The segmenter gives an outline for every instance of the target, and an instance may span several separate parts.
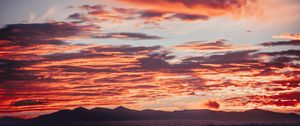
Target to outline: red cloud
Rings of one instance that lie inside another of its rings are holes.
[[[230,104],[231,103],[237,103],[241,105],[254,104],[255,104],[258,106],[263,106],[268,105],[281,107],[284,106],[293,107],[297,107],[300,102],[300,92],[288,92],[284,93],[281,93],[274,95],[269,96],[265,95],[254,95],[243,97],[237,97],[231,98],[224,100],[226,101]],[[249,100],[244,100],[247,99]]]
[[[209,100],[208,102],[203,105],[207,106],[209,108],[215,109],[219,109],[220,105],[217,101],[213,101]]]
[[[178,13],[200,15],[205,15],[210,17],[212,16],[229,15],[227,14],[236,15],[242,15],[242,13],[238,13],[243,10],[243,13],[248,11],[247,10],[243,8],[256,2],[255,0],[220,0],[216,1],[206,0],[118,0],[135,5],[140,8],[154,10],[167,12]],[[250,11],[249,9],[249,13],[251,13]]]
[[[220,94],[231,94],[226,97],[236,97],[243,93],[246,95],[251,91],[261,93],[261,95],[239,97],[233,100],[226,100],[237,102],[244,105],[241,109],[246,108],[253,103],[264,106],[265,105],[279,107],[296,107],[299,103],[299,92],[285,92],[295,88],[299,87],[299,65],[291,63],[291,61],[299,61],[299,50],[292,50],[277,52],[261,52],[258,50],[246,50],[238,51],[234,50],[235,45],[227,44],[223,41],[207,43],[189,43],[178,46],[182,49],[186,49],[211,50],[206,55],[197,54],[186,57],[179,57],[171,50],[165,51],[161,46],[142,47],[144,46],[135,47],[127,45],[116,46],[108,45],[70,45],[62,40],[56,43],[51,40],[63,37],[70,38],[83,35],[82,31],[92,31],[93,27],[71,23],[43,23],[39,24],[20,24],[10,25],[1,29],[0,32],[4,34],[0,38],[1,49],[0,70],[1,77],[0,94],[0,113],[55,110],[83,106],[92,107],[110,105],[136,105],[142,101],[148,101],[179,96],[196,95],[200,92],[209,93],[213,91]],[[140,33],[134,33],[123,32],[119,33],[108,33],[106,37],[121,37],[139,39],[158,39],[158,36],[152,36]],[[220,109],[220,103],[216,101],[208,101],[205,105],[210,108],[216,109]],[[260,59],[262,54],[269,56],[271,60],[262,62]],[[228,48],[230,51],[216,52],[216,50],[227,50]],[[35,98],[45,99],[45,101],[39,101]],[[146,17],[156,17],[154,14]],[[262,76],[263,71],[267,73]],[[13,30],[13,28],[18,28],[18,30]],[[244,92],[239,92],[242,88]],[[237,94],[235,90],[240,90]],[[283,58],[278,61],[277,58]]]

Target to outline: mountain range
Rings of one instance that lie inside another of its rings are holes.
[[[129,109],[121,106],[114,109],[102,108],[97,107],[92,109],[87,109],[82,107],[76,108],[72,110],[61,110],[50,114],[42,115],[32,119],[22,119],[11,117],[5,117],[0,119],[0,125],[14,126],[18,126],[49,125],[65,125],[66,123],[74,125],[76,124],[82,125],[82,123],[91,122],[101,123],[106,122],[113,122],[136,121],[142,121],[149,120],[147,121],[162,120],[193,120],[202,121],[231,122],[243,122],[276,123],[293,123],[300,122],[300,115],[295,114],[291,113],[290,114],[280,113],[257,109],[248,110],[243,112],[229,112],[208,110],[204,109],[196,110],[189,110],[171,111],[143,110],[142,111]]]

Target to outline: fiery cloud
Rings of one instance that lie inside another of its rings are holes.
[[[299,100],[297,94],[294,90],[299,88],[299,64],[293,64],[293,61],[299,61],[299,55],[290,51],[284,52],[259,52],[259,50],[243,50],[218,52],[220,44],[226,48],[233,48],[235,47],[222,42],[206,43],[198,45],[204,49],[213,51],[208,55],[193,56],[181,58],[181,62],[170,63],[178,57],[172,51],[164,52],[161,46],[141,47],[134,47],[127,45],[118,46],[102,45],[68,45],[75,48],[80,51],[72,52],[64,52],[66,48],[54,53],[42,53],[30,52],[30,50],[14,50],[14,58],[7,56],[2,56],[0,68],[2,77],[1,94],[1,113],[15,113],[27,111],[43,111],[56,110],[66,108],[72,108],[78,106],[91,106],[122,105],[137,106],[140,101],[148,101],[179,96],[187,96],[191,95],[198,96],[205,92],[224,96],[224,99],[220,99],[223,108],[244,105],[248,107],[255,105],[255,107],[273,106],[278,107],[284,106],[294,108],[298,107]],[[220,109],[220,102],[209,101],[206,106],[212,109]],[[54,48],[44,48],[49,46],[49,43],[42,48],[35,49],[37,52],[49,49],[57,48],[65,45],[53,44]],[[287,60],[278,61],[278,58],[283,58],[287,55],[293,55],[297,57]],[[260,60],[266,55],[272,58],[268,61]],[[38,57],[34,59],[20,58],[24,56],[24,52],[26,57]],[[256,96],[257,93],[263,94],[260,96]],[[21,44],[17,46],[27,47]],[[213,98],[217,98],[214,96],[207,96]],[[42,99],[35,99],[38,97]]]
[[[155,26],[175,21],[177,25],[194,21],[209,21],[213,18],[227,16],[234,18],[239,18],[251,16],[259,16],[262,6],[258,6],[263,1],[257,0],[127,0],[117,0],[124,5],[132,5],[129,7],[121,6],[111,6],[99,4],[93,5],[84,5],[73,7],[76,11],[67,17],[67,21],[50,21],[42,23],[30,23],[26,24],[18,23],[6,25],[0,29],[0,113],[4,115],[17,115],[34,113],[33,116],[57,110],[82,106],[90,108],[99,106],[108,107],[123,105],[139,109],[158,108],[175,110],[177,105],[192,109],[199,108],[199,103],[204,103],[205,108],[224,110],[243,110],[257,108],[276,110],[284,109],[293,111],[299,109],[300,50],[296,48],[300,44],[296,34],[284,34],[279,37],[292,40],[280,41],[259,42],[247,44],[220,39],[215,41],[176,42],[182,39],[169,39],[173,32],[185,32],[186,29],[176,29],[164,29],[162,33],[146,29],[130,29],[125,31],[123,27],[119,28],[117,24],[130,25],[135,28],[142,24],[144,26],[153,25]],[[139,40],[143,45],[147,39],[150,46],[138,46],[133,43],[131,44],[118,43],[114,45],[104,44],[106,41],[110,42],[115,39],[121,40]],[[146,104],[156,102],[164,99],[167,107],[157,104]],[[153,40],[166,43],[156,46],[152,44]],[[193,100],[192,105],[184,100]],[[194,37],[186,36],[190,40],[194,40]]]
[[[249,11],[250,6],[256,2],[257,1],[251,0],[249,1],[245,0],[222,0],[216,1],[196,0],[175,0],[177,1],[165,0],[164,1],[158,0],[151,1],[145,0],[120,0],[120,1],[132,4],[144,9],[155,10],[163,11],[166,12],[179,13],[183,14],[200,15],[198,16],[204,15],[210,17],[225,15],[234,15],[240,17],[244,14],[242,13],[248,13],[245,11]]]
[[[254,95],[248,96],[244,98],[238,97],[227,99],[226,100],[230,102],[237,103],[241,105],[254,104],[258,107],[259,106],[273,105],[281,107],[284,106],[292,106],[297,107],[300,102],[299,96],[299,92],[284,92],[286,93],[281,93],[274,95],[269,96],[265,95]]]

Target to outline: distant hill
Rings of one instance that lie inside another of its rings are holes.
[[[49,114],[40,116],[32,119],[26,120],[17,119],[9,118],[8,117],[0,119],[0,124],[13,125],[22,124],[22,126],[40,124],[47,124],[52,125],[54,122],[56,126],[59,121],[59,124],[69,123],[73,123],[72,125],[79,123],[88,122],[114,122],[131,121],[154,120],[187,120],[208,121],[229,122],[227,121],[246,122],[258,122],[267,123],[282,122],[286,123],[295,122],[300,122],[300,116],[296,114],[289,114],[277,113],[269,111],[257,109],[250,110],[243,112],[229,112],[206,110],[185,110],[169,112],[164,111],[146,110],[139,111],[126,108],[121,106],[114,109],[100,108],[88,109],[81,107],[71,110],[62,110]]]

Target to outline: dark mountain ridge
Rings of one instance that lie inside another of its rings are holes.
[[[62,110],[51,114],[43,115],[33,119],[34,120],[41,120],[45,121],[49,120],[72,121],[117,121],[140,120],[174,120],[181,119],[204,120],[227,121],[265,121],[263,122],[276,121],[284,122],[291,121],[300,121],[300,115],[290,113],[290,114],[279,113],[263,110],[257,109],[249,110],[242,112],[228,112],[208,110],[204,109],[196,110],[184,110],[169,112],[165,111],[147,110],[141,110],[141,111],[129,109],[121,106],[114,109],[101,108],[87,109],[82,107],[76,108],[72,110]]]
[[[50,114],[42,115],[38,117],[31,119],[24,120],[16,119],[15,120],[22,123],[25,121],[32,123],[30,124],[38,123],[42,123],[40,122],[51,124],[51,122],[112,122],[129,121],[152,120],[191,120],[208,121],[206,120],[213,121],[227,121],[250,122],[283,122],[287,123],[292,122],[300,122],[300,115],[289,113],[291,114],[278,113],[264,110],[256,109],[246,111],[242,112],[229,112],[208,110],[204,109],[196,110],[187,110],[173,111],[169,112],[167,111],[145,110],[141,110],[141,111],[129,109],[121,106],[114,109],[100,108],[87,109],[82,107],[76,108],[72,110],[61,110]],[[14,119],[6,117],[6,119],[0,119],[0,124],[4,122],[13,122]],[[8,119],[10,121],[4,121]]]

